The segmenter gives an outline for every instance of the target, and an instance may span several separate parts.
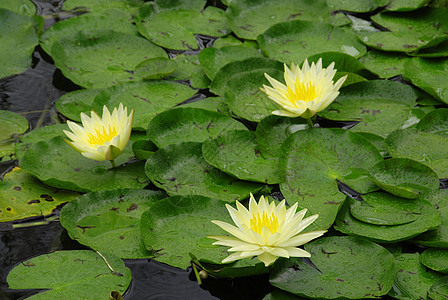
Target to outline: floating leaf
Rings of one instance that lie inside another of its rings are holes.
[[[443,300],[447,298],[448,296],[448,276],[445,276],[434,283],[431,287],[428,293],[428,295],[431,299],[436,300]]]
[[[386,6],[389,2],[389,0],[328,0],[328,5],[331,10],[340,10],[361,13],[370,12],[375,10],[380,7]]]
[[[369,50],[365,56],[359,58],[359,61],[370,70],[378,75],[383,78],[389,78],[400,75],[404,74],[404,64],[411,59],[411,58],[403,54],[398,53],[378,51],[374,50]]]
[[[102,30],[104,31],[86,32],[80,31],[75,34],[60,39],[54,43],[51,49],[52,57],[57,67],[61,70],[64,75],[75,83],[86,88],[104,88],[122,82],[141,80],[135,73],[136,66],[147,59],[157,57],[168,57],[163,49],[142,38],[133,35],[109,30]]]
[[[412,11],[427,5],[432,0],[393,0],[395,1],[390,1],[390,3],[386,6],[386,10],[393,11]]]
[[[153,118],[149,124],[147,133],[151,140],[159,147],[164,147],[171,144],[175,144],[183,142],[202,142],[211,137],[213,138],[226,131],[236,129],[243,130],[247,128],[241,123],[223,114],[198,108],[186,107],[181,107],[163,112]]]
[[[176,63],[177,67],[175,71],[167,78],[173,80],[188,80],[191,86],[195,88],[208,88],[210,84],[210,81],[204,72],[200,64],[199,60],[198,55],[178,55],[171,60]]]
[[[431,133],[439,134],[448,137],[448,108],[439,108],[429,113],[417,124],[416,128],[420,131]]]
[[[273,2],[268,0],[260,0],[252,1],[247,0],[243,1],[231,1],[226,12],[228,25],[238,37],[244,39],[255,40],[259,34],[261,34],[274,24],[291,20],[303,20],[317,22],[329,22],[330,18],[329,10],[326,1],[319,0],[310,2],[305,0],[285,0]]]
[[[370,170],[370,179],[382,189],[396,196],[405,198],[414,199],[418,198],[420,193],[434,191],[439,188],[439,182],[437,174],[429,167],[423,164],[413,160],[405,158],[392,158],[380,162],[374,165]]]
[[[66,0],[63,4],[63,10],[74,10],[89,11],[93,13],[97,13],[107,9],[114,8],[131,13],[135,12],[144,2],[143,0],[98,0],[94,1],[86,0]]]
[[[259,184],[241,181],[220,171],[206,162],[202,155],[202,143],[189,142],[170,145],[155,152],[146,162],[145,169],[147,176],[159,187],[163,189],[170,195],[201,195],[230,202],[247,198],[251,192],[255,193],[263,187]]]
[[[421,255],[421,260],[422,264],[431,269],[435,271],[443,273],[448,274],[448,250],[442,249],[433,249],[432,248],[425,250]]]
[[[70,119],[77,122],[81,122],[80,114],[82,113],[89,114],[92,109],[93,102],[95,98],[103,89],[82,89],[70,92],[63,95],[55,102],[55,106],[61,114]]]
[[[80,194],[53,189],[42,184],[39,180],[18,168],[15,168],[4,176],[2,181],[0,181],[0,222],[5,222],[32,217],[49,215],[56,207],[77,197]]]
[[[214,139],[210,139],[204,142],[202,149],[203,156],[208,163],[225,172],[231,174],[240,179],[265,183],[270,184],[275,184],[281,182],[281,177],[279,173],[278,156],[271,156],[261,151],[253,132],[246,130],[233,130],[224,132]]]
[[[14,1],[6,0],[0,0],[0,8],[8,9],[9,10],[17,14],[21,15],[32,16],[36,14],[36,7],[32,1],[28,0],[18,0]]]
[[[203,0],[155,0],[155,2],[150,4],[155,6],[155,10],[158,12],[166,10],[183,9],[188,9],[199,10],[203,9],[207,1]]]
[[[318,298],[331,299],[342,298],[355,299],[379,297],[386,294],[392,286],[394,279],[394,258],[385,248],[364,239],[344,236],[334,236],[321,238],[305,245],[304,249],[311,254],[310,260],[303,260],[299,258],[283,259],[278,261],[271,272],[270,281],[276,287],[306,298]]]
[[[315,54],[330,51],[335,51],[345,53],[355,57],[362,57],[366,52],[366,48],[352,32],[329,24],[306,21],[290,21],[277,24],[271,27],[262,34],[258,36],[257,40],[263,53],[269,57],[289,64],[293,62],[297,64],[302,62],[305,58]]]
[[[28,128],[29,124],[27,119],[21,115],[11,111],[5,110],[0,110],[0,121],[1,125],[0,138],[0,143],[1,143],[8,139],[13,138],[14,140],[14,136],[24,133]]]
[[[174,60],[163,57],[154,58],[148,59],[136,66],[135,70],[135,74],[140,77],[144,79],[161,79],[168,76],[176,70],[178,64]]]
[[[87,193],[81,196],[64,207],[61,212],[60,219],[61,223],[67,230],[70,237],[78,242],[102,253],[104,252],[111,253],[121,258],[143,258],[153,256],[150,252],[146,250],[141,238],[140,225],[140,218],[142,214],[156,202],[166,197],[164,193],[160,191],[140,190],[115,190],[111,191],[103,191]]]
[[[40,255],[23,262],[10,271],[7,278],[10,289],[47,289],[29,298],[30,299],[107,299],[111,291],[118,291],[123,294],[130,283],[131,277],[131,272],[124,264],[122,260],[110,254],[102,253],[107,262],[98,254],[93,251],[85,250],[75,250],[71,251],[58,251],[53,253]],[[114,272],[108,268],[107,263],[116,271]]]

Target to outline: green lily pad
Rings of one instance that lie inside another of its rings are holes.
[[[428,231],[414,238],[413,242],[423,246],[432,247],[444,248],[448,248],[448,190],[437,190],[437,191],[425,194],[421,196],[424,199],[431,203],[436,209],[440,213],[441,219],[441,225],[436,229]]]
[[[385,139],[382,137],[372,133],[364,132],[357,132],[357,134],[363,137],[373,144],[383,156],[383,157],[387,157],[388,155],[386,149],[385,143]]]
[[[105,104],[110,110],[122,103],[129,111],[134,108],[134,117],[132,126],[134,130],[145,131],[150,121],[158,114],[184,101],[194,95],[196,91],[186,85],[175,82],[163,81],[143,81],[139,82],[130,82],[117,85],[108,88],[99,93],[95,98],[92,106],[95,111],[101,112]]]
[[[360,221],[352,216],[350,212],[350,204],[348,203],[343,206],[336,219],[335,229],[345,234],[364,237],[374,241],[390,243],[393,242],[397,242],[409,239],[426,231],[437,228],[441,223],[440,215],[434,207],[427,201],[420,199],[411,200],[397,197],[390,194],[384,194],[380,197],[389,197],[389,201],[407,203],[410,201],[419,201],[421,206],[420,217],[414,221],[409,223],[398,225],[376,225]]]
[[[6,77],[24,72],[30,67],[32,60],[32,54],[36,45],[38,44],[38,39],[36,29],[37,24],[36,23],[42,20],[40,16],[35,16],[33,17],[17,14],[7,9],[0,8],[0,28],[2,28],[0,39],[0,78]]]
[[[370,179],[382,189],[396,196],[405,198],[414,199],[418,198],[420,193],[438,190],[439,186],[439,180],[437,174],[429,167],[423,164],[413,160],[405,158],[392,158],[376,163],[370,170]]]
[[[106,28],[113,31],[125,33],[133,35],[138,35],[137,31],[133,25],[132,25],[129,13],[116,9],[103,10],[100,14],[93,15],[85,14],[58,22],[43,32],[40,38],[40,44],[43,50],[52,56],[51,50],[54,43],[60,39],[70,35],[75,35],[79,31],[94,33],[95,31],[102,30]]]
[[[361,13],[370,12],[376,10],[377,8],[386,6],[389,2],[389,0],[328,0],[328,5],[331,10],[340,10]]]
[[[300,300],[305,299],[307,298],[300,297],[282,290],[278,289],[274,289],[273,291],[266,295],[263,299],[264,300]]]
[[[107,30],[102,31],[88,32],[80,31],[54,42],[51,51],[56,66],[61,70],[64,75],[75,83],[86,88],[105,88],[112,85],[123,82],[141,80],[135,73],[136,66],[147,59],[157,57],[168,57],[163,49],[153,44],[142,38],[129,34]]]
[[[304,261],[299,258],[283,259],[274,265],[270,278],[270,283],[279,288],[306,298],[333,299],[347,298],[352,299],[373,298],[383,296],[391,289],[394,279],[394,257],[384,248],[367,240],[354,237],[339,236],[321,238],[305,245],[304,249],[311,254],[310,261]]]
[[[446,73],[448,70],[448,59],[433,59],[413,58],[404,65],[404,76],[410,80],[415,85],[437,99],[443,101],[444,103],[448,103],[448,84],[446,78]]]
[[[216,112],[225,113],[223,114],[229,115],[229,112],[227,107],[225,103],[225,98],[223,97],[206,97],[208,98],[201,99],[197,101],[194,101],[182,104],[181,107],[190,107],[208,110]]]
[[[390,3],[386,6],[386,10],[391,11],[411,11],[426,6],[432,0],[393,0],[395,1],[390,1]]]
[[[214,78],[219,69],[220,69],[227,64],[234,61],[242,60],[253,57],[262,57],[262,54],[256,49],[248,47],[242,46],[227,46],[219,48],[211,47],[203,49],[200,53],[198,57],[202,67],[205,73],[211,81]]]
[[[215,138],[205,141],[202,147],[202,152],[205,159],[208,163],[223,171],[232,175],[240,179],[271,184],[275,184],[281,182],[281,177],[279,173],[278,156],[271,156],[261,151],[253,132],[246,130],[234,130],[227,131]]]
[[[271,27],[262,34],[258,36],[257,40],[263,53],[269,57],[289,64],[291,62],[300,63],[306,58],[312,55],[329,51],[335,51],[345,53],[355,57],[360,57],[366,54],[366,48],[351,31],[328,24],[308,21],[291,21],[277,24]]]
[[[70,192],[53,189],[42,184],[39,180],[18,168],[15,168],[4,176],[2,181],[0,181],[0,208],[0,222],[5,222],[32,217],[49,215],[55,208],[61,204],[69,201],[79,196],[79,194]]]
[[[246,0],[244,1],[231,1],[226,11],[227,21],[228,25],[237,36],[243,39],[255,40],[259,34],[261,34],[274,24],[291,20],[302,20],[318,22],[330,22],[330,13],[326,1],[319,0],[310,2],[305,0],[293,1],[295,0],[285,0],[272,2],[268,0],[260,0],[252,1]]]
[[[418,253],[402,253],[395,258],[395,279],[394,284],[388,295],[396,299],[426,299],[429,289],[436,281],[443,276],[432,271],[427,271],[424,265],[421,264]]]
[[[88,11],[93,13],[97,13],[105,10],[113,8],[117,9],[131,13],[135,12],[144,2],[143,0],[98,0],[94,1],[86,0],[66,0],[63,4],[63,10],[75,10]]]
[[[448,56],[448,39],[445,39],[445,37],[440,37],[443,41],[434,46],[430,44],[426,46],[423,46],[408,55],[414,56],[421,57],[433,58],[446,57]]]
[[[444,249],[435,249],[431,248],[424,251],[421,255],[421,263],[432,270],[446,274],[448,274],[448,250]]]
[[[7,279],[10,289],[47,289],[27,299],[107,299],[112,291],[125,292],[130,283],[131,277],[131,272],[124,264],[122,260],[110,254],[102,253],[105,257],[108,263],[116,272],[111,271],[102,257],[93,251],[87,250],[74,250],[70,251],[58,251],[53,253],[41,255],[22,262],[9,272]]]
[[[136,141],[132,144],[132,148],[133,152],[138,160],[146,160],[157,150],[157,146],[149,140],[138,140],[140,141]]]
[[[431,133],[438,134],[448,137],[448,108],[439,108],[429,113],[417,124],[416,128],[420,131]]]
[[[95,97],[100,94],[103,89],[83,89],[70,92],[63,95],[54,103],[59,112],[68,118],[76,122],[81,122],[80,114],[83,113],[89,115],[92,108]]]
[[[362,196],[363,201],[357,200],[350,200],[350,214],[355,218],[363,222],[376,225],[400,225],[410,223],[420,218],[423,205],[421,201],[413,200],[405,201],[405,199],[396,197],[392,197],[388,194],[380,192],[375,193],[370,193]]]
[[[136,75],[145,79],[161,79],[168,76],[176,70],[178,64],[174,60],[163,57],[154,58],[148,59],[136,66],[135,73]]]
[[[6,0],[0,0],[0,8],[8,9],[8,10],[12,11],[17,14],[21,15],[32,16],[36,14],[36,7],[32,1],[28,0],[18,0],[14,1]]]
[[[447,298],[448,296],[448,276],[445,276],[440,279],[433,284],[429,290],[428,295],[431,299],[436,300],[443,300]]]
[[[394,131],[387,137],[385,141],[388,153],[395,158],[409,158],[420,162],[428,166],[436,172],[439,178],[448,178],[448,137],[437,134],[428,133],[419,131],[416,129],[411,128],[407,129]]]
[[[236,129],[243,130],[247,128],[241,123],[223,114],[198,108],[186,107],[179,107],[159,114],[150,121],[147,132],[150,139],[159,147],[164,147],[171,144],[175,144],[183,142],[203,142],[210,137],[213,138],[226,131]]]
[[[152,42],[162,47],[175,50],[182,50],[197,49],[198,45],[194,34],[201,34],[218,37],[227,35],[230,31],[225,22],[225,12],[217,7],[209,6],[202,10],[180,9],[162,11],[156,14],[147,12],[147,10],[141,10],[136,19],[137,30],[145,37]]]
[[[111,190],[121,188],[132,188],[136,189],[145,187],[149,182],[144,172],[143,166],[144,162],[137,162],[111,169],[110,161],[99,162],[86,158],[72,148],[59,136],[47,141],[41,141],[34,144],[28,148],[19,163],[20,167],[27,172],[43,181],[44,183],[54,187],[83,192],[106,190]],[[116,160],[117,166],[127,161],[126,155],[120,155]],[[131,142],[127,147],[131,148]]]
[[[202,268],[211,276],[219,278],[232,278],[245,277],[263,274],[269,272],[269,269],[265,267],[263,263],[256,259],[250,258],[246,258],[230,263],[223,264],[221,263],[212,262],[206,259],[202,259],[198,260]],[[201,240],[200,245],[202,246],[206,246],[206,243],[210,244],[214,241],[206,239],[207,240]]]
[[[411,59],[411,58],[403,54],[390,52],[386,52],[374,50],[369,50],[365,56],[359,58],[359,61],[371,71],[377,74],[383,78],[389,78],[404,74],[404,64]]]
[[[202,143],[187,142],[189,143],[174,144],[158,150],[147,160],[145,167],[146,174],[151,179],[154,184],[163,189],[170,195],[200,195],[230,202],[247,198],[251,192],[254,193],[262,189],[262,185],[254,183],[241,181],[223,172],[208,164],[202,156]]]
[[[70,237],[80,243],[102,253],[104,252],[111,253],[121,258],[143,258],[152,256],[143,243],[140,230],[140,221],[141,215],[155,203],[161,199],[166,197],[164,193],[160,191],[140,190],[114,190],[112,191],[103,191],[87,193],[81,196],[64,207],[61,212],[60,219],[61,223],[67,230]]]
[[[3,141],[13,138],[14,140],[14,136],[21,134],[28,130],[29,124],[27,119],[21,115],[17,113],[11,111],[5,110],[0,110],[0,120],[2,128],[0,132],[0,142],[5,142]]]
[[[168,79],[173,80],[188,80],[190,84],[193,88],[208,88],[210,84],[210,81],[204,72],[200,64],[199,60],[198,55],[184,55],[180,54],[173,58],[172,61],[176,63],[177,67],[175,71],[171,73]]]
[[[290,205],[296,202],[303,208],[308,208],[310,214],[319,214],[319,218],[314,223],[321,228],[329,228],[333,222],[341,206],[345,199],[345,195],[339,192],[338,181],[342,182],[360,193],[364,193],[378,189],[368,178],[368,169],[376,163],[382,160],[382,156],[374,146],[365,139],[354,133],[341,129],[314,129],[294,132],[282,145],[280,159],[280,168],[285,170],[285,181],[280,184],[280,189]]]
[[[206,3],[206,0],[156,0],[151,3],[155,8],[155,11],[160,12],[160,11],[178,9],[192,9],[199,10],[203,9]]]
[[[153,251],[156,255],[155,259],[179,268],[186,269],[190,264],[190,253],[199,258],[206,259],[219,263],[228,255],[224,247],[212,245],[213,240],[206,238],[207,235],[222,235],[226,232],[211,222],[211,220],[219,220],[231,223],[230,215],[225,207],[225,202],[218,200],[196,195],[189,196],[175,196],[167,198],[156,203],[147,211],[142,215],[140,226],[144,243],[148,250]]]

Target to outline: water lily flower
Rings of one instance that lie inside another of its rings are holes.
[[[306,251],[297,247],[302,245],[324,234],[327,230],[315,231],[299,234],[303,230],[318,218],[318,214],[302,219],[306,213],[306,209],[296,212],[299,203],[296,203],[287,210],[285,206],[285,200],[281,201],[277,207],[273,201],[269,204],[265,197],[261,196],[258,204],[251,193],[249,204],[249,210],[244,207],[240,202],[236,201],[236,209],[226,203],[226,207],[230,214],[232,219],[236,226],[217,220],[211,221],[234,236],[225,236],[211,235],[206,237],[217,240],[212,244],[232,247],[227,251],[236,252],[223,259],[223,263],[231,262],[236,260],[255,256],[267,266],[271,265],[278,257],[310,257],[310,254]]]
[[[266,93],[281,109],[271,112],[274,114],[289,117],[296,117],[300,116],[309,120],[317,113],[325,109],[339,94],[339,90],[348,75],[341,78],[334,84],[333,78],[337,70],[334,67],[334,61],[326,68],[322,68],[322,58],[316,64],[313,62],[310,67],[306,58],[301,69],[291,62],[291,70],[285,65],[285,70],[284,77],[286,86],[265,73],[265,76],[273,87],[263,85],[262,91]]]
[[[107,160],[111,161],[112,166],[116,167],[114,159],[119,156],[127,144],[131,133],[134,110],[127,116],[127,108],[123,108],[123,104],[121,102],[119,107],[114,109],[111,114],[105,105],[103,111],[102,117],[99,117],[93,110],[90,117],[83,113],[81,113],[82,126],[70,121],[66,121],[71,131],[64,130],[64,132],[72,141],[64,139],[69,145],[84,156],[91,159],[99,161]]]

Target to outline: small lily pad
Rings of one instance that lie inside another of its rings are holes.
[[[175,57],[171,59],[177,65],[176,70],[166,79],[173,80],[188,80],[191,87],[196,88],[208,88],[210,84],[210,81],[204,72],[200,64],[199,60],[198,55],[186,55],[180,54]]]
[[[4,8],[14,12],[15,13],[21,15],[32,16],[36,14],[36,7],[34,3],[30,0],[18,0],[14,1],[6,0],[0,0],[0,8]]]
[[[205,141],[202,147],[202,152],[206,161],[217,168],[227,173],[231,174],[240,179],[271,184],[275,184],[281,182],[281,177],[279,173],[278,156],[270,156],[266,153],[262,152],[259,147],[253,132],[246,130],[234,130],[227,131],[215,138]]]
[[[404,74],[404,64],[411,59],[409,56],[403,54],[391,52],[387,52],[374,50],[369,50],[365,56],[359,58],[359,61],[371,71],[377,74],[383,78],[389,78],[400,75]]]
[[[391,11],[411,11],[426,6],[432,0],[393,0],[395,1],[390,1],[390,3],[386,6],[386,10]]]
[[[108,9],[113,8],[129,12],[130,14],[136,11],[144,2],[143,0],[98,0],[94,1],[86,0],[66,0],[63,4],[63,10],[75,10],[88,11],[93,13],[97,13]]]
[[[124,264],[122,260],[110,254],[102,253],[106,261],[98,254],[93,251],[87,250],[75,250],[71,251],[58,251],[53,253],[41,255],[22,262],[9,272],[7,279],[10,289],[47,289],[29,298],[31,299],[107,299],[112,291],[125,292],[131,280],[131,272]],[[112,267],[114,271],[110,270],[107,263]]]
[[[333,236],[318,239],[303,246],[311,255],[310,259],[302,259],[298,258],[282,259],[275,263],[270,276],[270,283],[277,287],[299,296],[308,298],[331,299],[345,298],[352,299],[373,298],[385,295],[390,289],[394,281],[394,257],[384,248],[379,245],[363,239],[344,236]]]
[[[448,295],[448,276],[444,276],[434,283],[429,290],[428,295],[431,299],[436,300],[442,300],[447,299]]]
[[[421,255],[421,262],[427,267],[435,271],[440,272],[446,274],[448,274],[448,250],[444,249],[435,249],[431,248],[424,251]]]
[[[241,181],[234,177],[226,174],[218,169],[208,164],[202,156],[202,144],[193,142],[174,144],[158,150],[147,160],[145,167],[146,174],[151,179],[154,184],[163,189],[170,195],[200,195],[230,202],[247,198],[251,192],[254,193],[262,189],[262,185],[256,183]]]
[[[202,142],[211,137],[213,138],[226,131],[236,129],[243,130],[247,128],[241,123],[223,114],[198,108],[186,107],[180,107],[168,111],[162,112],[151,120],[148,127],[147,133],[151,140],[159,147],[164,147],[171,144],[175,144],[183,142]]]
[[[59,112],[68,118],[76,122],[81,122],[80,114],[82,113],[89,114],[92,109],[93,102],[95,98],[103,89],[83,89],[70,92],[63,95],[54,103]]]
[[[360,13],[364,13],[373,11],[380,7],[386,6],[389,2],[389,0],[328,0],[328,6],[333,10],[340,10]]]
[[[7,173],[0,182],[0,222],[5,222],[32,217],[49,215],[55,208],[61,204],[69,201],[79,196],[79,194],[70,192],[53,189],[42,184],[39,180],[18,168],[14,168],[11,172]]]
[[[137,65],[135,70],[135,74],[144,79],[161,79],[168,76],[176,70],[177,66],[176,62],[174,60],[163,57],[159,57],[155,58],[152,58],[144,61]]]
[[[374,165],[370,170],[370,177],[372,181],[384,190],[399,197],[414,199],[418,198],[420,193],[433,191],[439,189],[439,182],[437,174],[429,167],[423,164],[413,160],[405,158],[392,158],[380,162]]]
[[[0,110],[0,120],[2,128],[0,132],[0,142],[4,142],[4,141],[12,138],[15,139],[14,136],[24,133],[28,129],[29,125],[28,120],[20,114],[11,111],[5,110]]]
[[[166,197],[164,193],[160,191],[140,190],[114,190],[112,191],[103,191],[87,193],[81,196],[62,209],[60,217],[61,224],[66,228],[70,237],[78,242],[102,253],[105,252],[111,253],[121,258],[143,258],[153,256],[145,247],[141,238],[140,227],[140,218],[142,214],[156,202]]]
[[[420,131],[431,133],[439,134],[448,137],[448,108],[439,108],[425,115],[425,117],[417,124],[416,128]]]

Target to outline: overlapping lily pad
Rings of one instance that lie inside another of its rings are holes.
[[[143,258],[152,256],[143,243],[140,230],[140,218],[143,213],[155,203],[161,199],[165,198],[165,194],[161,191],[139,190],[115,190],[111,191],[102,191],[89,193],[82,196],[73,201],[68,205],[64,206],[60,218],[61,223],[67,230],[71,238],[97,251],[111,253],[121,258]]]
[[[163,147],[172,144],[184,142],[202,142],[211,137],[215,137],[226,131],[236,129],[243,130],[247,128],[241,123],[223,114],[198,108],[186,107],[180,107],[161,113],[152,119],[148,127],[147,133],[150,138],[158,147]]]
[[[285,172],[284,183],[280,184],[280,189],[290,205],[296,202],[303,208],[308,208],[310,214],[320,214],[319,218],[314,222],[321,228],[327,228],[331,226],[341,206],[345,199],[345,195],[339,192],[338,181],[342,182],[360,193],[364,193],[378,189],[376,185],[368,179],[368,169],[382,159],[381,155],[373,145],[357,134],[341,129],[315,129],[298,131],[291,135],[283,144],[281,149],[280,166]]]
[[[418,198],[420,193],[435,191],[439,188],[439,182],[437,174],[429,167],[423,164],[413,160],[405,158],[392,158],[380,162],[374,165],[370,170],[370,179],[382,189],[396,196],[405,198],[414,199]]]
[[[367,52],[367,54],[358,60],[369,69],[383,78],[390,78],[404,73],[404,64],[412,58],[403,54],[395,53],[372,50]]]
[[[416,128],[420,131],[431,133],[439,134],[448,137],[448,108],[439,108],[429,113],[417,124]]]
[[[143,0],[99,0],[95,1],[85,0],[65,0],[63,6],[63,10],[75,10],[88,11],[93,13],[97,13],[107,9],[114,8],[132,13],[136,11],[144,2]]]
[[[444,249],[437,249],[432,248],[425,250],[421,255],[421,262],[427,267],[438,272],[448,274],[448,250]]]
[[[253,132],[246,130],[233,130],[224,132],[214,139],[205,141],[202,147],[202,152],[206,161],[217,168],[227,173],[231,174],[240,179],[245,180],[260,182],[271,184],[279,183],[281,179],[278,163],[278,156],[270,156],[267,152],[262,152],[257,142]]]
[[[103,89],[82,89],[70,92],[63,95],[55,102],[55,106],[61,114],[70,119],[77,122],[81,122],[80,113],[85,113],[89,115],[92,108],[93,102],[95,98]],[[99,111],[102,112],[102,110]]]
[[[226,174],[207,163],[202,155],[202,143],[189,142],[170,145],[155,152],[147,161],[145,167],[146,174],[152,181],[155,184],[166,191],[170,195],[200,195],[230,202],[247,198],[251,192],[254,193],[261,189],[263,185],[249,182],[241,181],[236,178]]]
[[[5,77],[24,72],[26,70],[30,67],[32,59],[32,54],[36,45],[38,44],[38,39],[37,35],[42,28],[43,23],[43,19],[39,16],[30,17],[30,16],[16,14],[8,9],[0,8],[0,28],[2,28],[0,48],[0,78]]]
[[[429,288],[439,279],[443,276],[442,275],[432,271],[427,271],[424,265],[421,264],[418,253],[403,253],[395,258],[395,268],[396,272],[394,284],[388,295],[396,299],[425,299],[427,296]]]
[[[0,134],[0,143],[11,138],[14,138],[14,136],[24,133],[28,128],[29,124],[27,119],[21,115],[7,110],[0,110],[0,120],[2,128]]]
[[[176,70],[169,75],[168,79],[173,80],[188,80],[191,87],[198,88],[208,88],[210,84],[210,81],[204,72],[200,64],[199,60],[198,55],[187,55],[179,54],[171,60],[176,64]]]
[[[348,54],[355,57],[360,57],[366,54],[366,48],[351,31],[328,24],[308,21],[290,21],[277,24],[271,27],[262,34],[258,36],[257,40],[263,53],[269,57],[289,64],[291,61],[297,64],[302,62],[305,58],[315,54],[330,51],[336,51]]]
[[[124,166],[120,166],[122,163],[127,161],[127,156],[122,154],[115,160],[119,166],[112,169],[109,161],[97,162],[86,158],[73,149],[59,136],[47,141],[41,141],[34,144],[28,148],[20,161],[20,167],[32,175],[37,177],[42,181],[47,184],[54,187],[83,192],[106,190],[111,190],[119,188],[134,188],[136,189],[145,187],[149,182],[144,172],[143,166],[143,162],[130,163]],[[127,147],[132,147],[130,142]]]
[[[137,65],[147,59],[157,57],[168,57],[163,49],[142,38],[138,37],[134,35],[110,30],[100,30],[102,31],[88,32],[80,31],[54,42],[51,51],[56,66],[61,70],[64,75],[75,83],[86,88],[104,88],[122,82],[141,80],[134,72]]]
[[[362,13],[374,11],[376,9],[380,7],[385,6],[391,1],[387,0],[333,0],[328,0],[328,6],[333,10],[342,10],[346,11]]]
[[[153,79],[161,79],[168,76],[172,73],[177,69],[178,65],[175,60],[161,57],[154,58],[148,59],[136,66],[135,73],[136,75],[148,80]]]
[[[0,0],[0,8],[8,9],[9,10],[20,15],[23,15],[32,16],[36,14],[36,7],[32,1],[28,0],[18,0],[14,1],[4,0]]]
[[[392,1],[386,6],[386,10],[393,11],[411,11],[425,6],[429,4],[430,0],[394,0],[396,1]]]
[[[447,298],[448,296],[448,276],[445,276],[440,279],[433,284],[430,289],[428,293],[428,295],[431,299],[438,300],[443,300]]]
[[[299,258],[283,259],[275,264],[270,277],[270,282],[277,287],[302,297],[311,298],[336,299],[340,298],[357,299],[379,297],[386,294],[392,286],[394,279],[394,258],[385,248],[364,239],[342,236],[335,236],[321,238],[303,246],[311,255],[310,259],[303,260]]]
[[[124,264],[122,260],[110,254],[102,253],[107,262],[98,254],[93,251],[85,250],[75,250],[71,251],[60,251],[35,257],[25,261],[15,267],[9,274],[7,278],[10,289],[47,289],[29,298],[32,299],[107,299],[112,291],[117,291],[122,294],[126,291],[131,279],[131,272]],[[110,270],[107,263],[112,267],[114,271]]]
[[[141,9],[137,17],[136,23],[138,31],[145,37],[154,43],[165,48],[177,50],[182,50],[197,49],[198,47],[194,34],[201,34],[218,37],[227,35],[231,30],[226,26],[224,11],[216,7],[210,6],[202,10],[180,9],[162,11],[156,14]]]
[[[129,110],[134,109],[133,129],[142,131],[146,130],[151,119],[158,114],[184,101],[194,95],[196,91],[186,85],[174,82],[164,81],[143,81],[139,82],[131,82],[113,86],[104,90],[97,95],[94,100],[92,106],[95,111],[101,112],[105,104],[110,110],[122,103]]]
[[[53,189],[42,184],[39,180],[18,168],[15,168],[4,176],[2,181],[0,181],[0,222],[6,222],[30,217],[43,216],[48,215],[59,205],[69,201],[79,196],[79,194],[70,192]]]

